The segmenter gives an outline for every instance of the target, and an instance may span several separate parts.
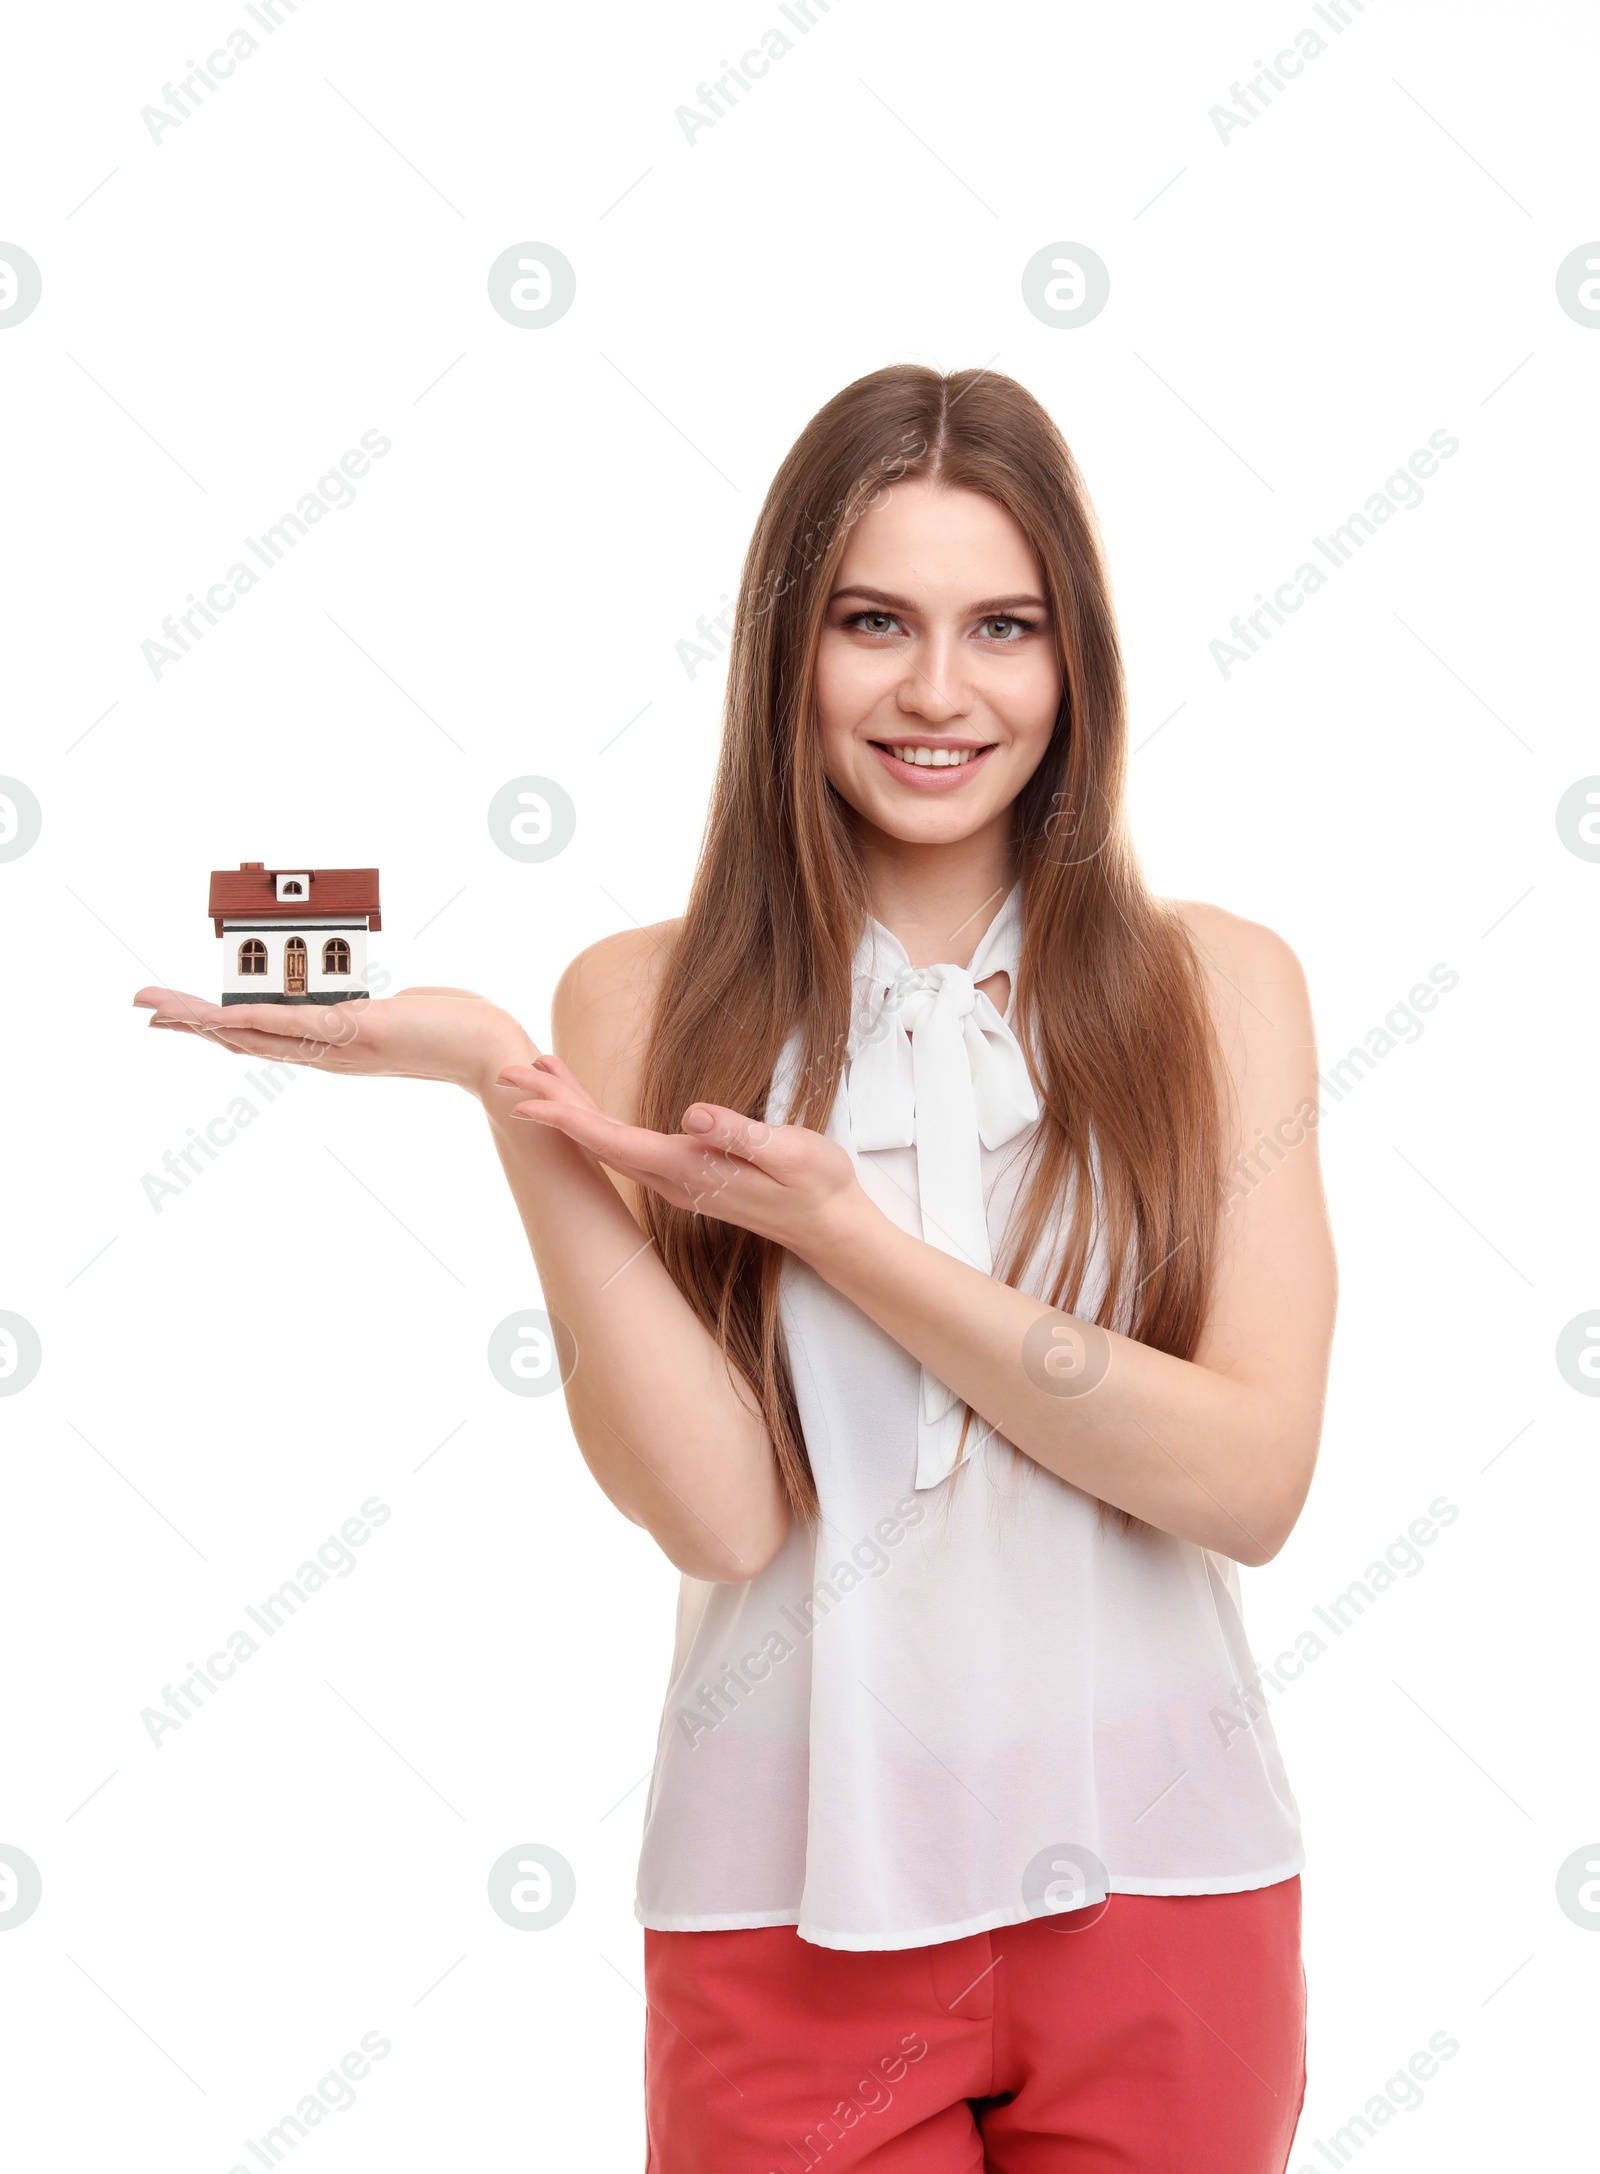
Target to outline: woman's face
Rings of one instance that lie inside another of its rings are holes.
[[[1020,526],[987,495],[915,481],[894,486],[852,528],[833,587],[820,639],[815,684],[826,776],[864,821],[906,843],[936,844],[965,839],[999,819],[1043,758],[1058,711],[1063,684],[1041,568]]]

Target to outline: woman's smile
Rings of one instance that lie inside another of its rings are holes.
[[[890,742],[875,740],[870,742],[887,772],[915,790],[938,792],[955,790],[983,768],[996,743],[971,741],[903,740]]]

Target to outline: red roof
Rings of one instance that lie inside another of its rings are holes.
[[[364,916],[371,931],[381,931],[378,869],[277,870],[246,862],[236,870],[212,871],[208,909],[218,937],[222,936],[224,919],[311,919]],[[279,901],[275,878],[280,873],[310,876],[308,897]]]

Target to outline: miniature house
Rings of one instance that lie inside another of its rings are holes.
[[[212,871],[208,912],[224,945],[222,1004],[265,1002],[326,1004],[368,996],[366,934],[381,928],[377,869],[269,870],[261,863],[244,863],[236,870]]]

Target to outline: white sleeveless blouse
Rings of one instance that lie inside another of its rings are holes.
[[[747,1584],[681,1580],[675,1648],[645,1822],[634,1915],[647,1927],[675,1931],[792,1924],[804,1940],[839,1949],[896,1949],[949,1940],[1121,1892],[1151,1895],[1232,1892],[1286,1880],[1304,1866],[1298,1813],[1254,1679],[1235,1561],[1154,1528],[1128,1533],[1086,1493],[1025,1458],[974,1416],[958,1470],[951,1470],[964,1409],[940,1381],[792,1254],[780,1280],[780,1316],[822,1514],[819,1529],[794,1528],[773,1562]],[[967,967],[912,968],[893,932],[871,919],[855,959],[855,1005],[844,1075],[826,1130],[851,1153],[863,1189],[897,1224],[988,1271],[1000,1253],[1038,1123],[1037,1103],[1011,1026],[1020,938],[1020,886],[1014,887]],[[1020,1282],[1038,1297],[1072,1203],[1065,1201]],[[1105,1289],[1105,1234],[1099,1227],[1076,1313],[1092,1318]],[[798,1038],[781,1055],[765,1114],[781,1124],[792,1097]],[[1004,967],[1012,978],[1006,1018],[973,985]]]

